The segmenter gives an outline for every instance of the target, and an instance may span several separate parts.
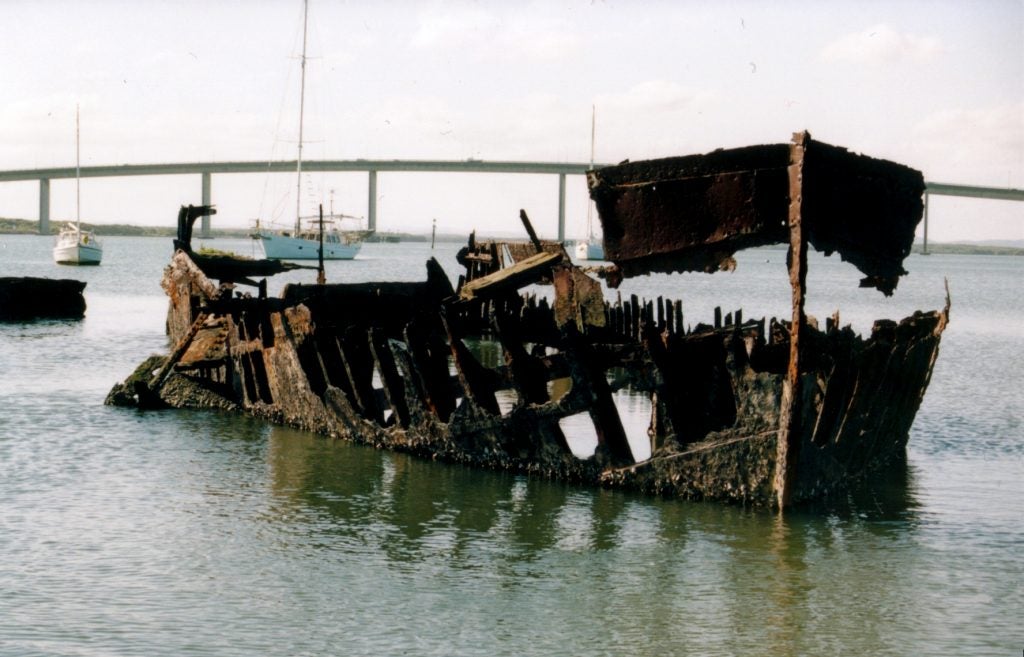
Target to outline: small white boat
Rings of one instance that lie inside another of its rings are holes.
[[[79,223],[74,224],[68,223],[60,231],[56,245],[53,250],[54,261],[58,264],[81,265],[100,265],[102,258],[102,246],[100,242],[91,231],[82,230]]]
[[[92,231],[82,230],[80,218],[80,162],[79,113],[76,105],[76,220],[74,224],[68,223],[61,229],[53,253],[54,261],[58,264],[81,265],[100,265],[102,258],[102,246]]]
[[[592,236],[587,240],[577,242],[575,248],[575,255],[577,260],[604,260],[604,250],[602,242],[597,240]]]

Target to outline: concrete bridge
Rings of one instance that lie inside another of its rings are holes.
[[[592,165],[582,163],[559,163],[465,160],[450,161],[438,160],[304,160],[302,164],[302,172],[368,172],[368,228],[375,231],[377,215],[377,173],[382,172],[465,172],[557,175],[559,179],[558,205],[558,240],[565,240],[565,184],[567,175],[583,175]],[[159,175],[201,174],[202,204],[211,204],[212,175],[226,173],[287,173],[296,171],[298,163],[294,160],[268,162],[221,162],[91,166],[78,169],[74,167],[0,171],[0,182],[39,180],[39,232],[46,235],[49,231],[49,211],[50,183],[52,179],[104,177]],[[209,216],[202,218],[201,235],[209,236]]]
[[[368,228],[375,231],[377,214],[377,173],[382,172],[423,172],[537,174],[557,175],[559,179],[558,206],[558,241],[565,240],[565,184],[567,175],[583,175],[590,167],[600,168],[605,164],[464,160],[356,160],[302,160],[302,170],[308,172],[366,172],[368,176]],[[211,204],[212,174],[228,173],[296,172],[296,160],[268,162],[220,162],[91,166],[77,169],[73,167],[0,171],[0,182],[39,180],[39,234],[49,234],[50,183],[51,179],[131,176],[197,174],[201,175],[202,204]],[[934,195],[1024,201],[1024,190],[1016,189],[927,182],[925,196],[924,227],[924,249],[927,253],[928,221],[928,197]],[[210,224],[208,215],[202,219],[201,234],[209,237]]]

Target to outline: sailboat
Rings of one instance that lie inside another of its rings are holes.
[[[604,260],[605,255],[603,245],[603,241],[595,237],[593,230],[593,201],[589,201],[587,213],[587,228],[588,236],[587,240],[577,242],[575,249],[576,260]],[[592,106],[592,124],[590,170],[594,168],[594,149],[596,118],[596,109]]]
[[[99,265],[102,259],[102,245],[91,231],[82,230],[80,218],[80,144],[79,111],[76,105],[76,223],[66,223],[59,233],[53,252],[54,261],[58,264],[83,265]]]
[[[308,0],[305,0],[303,12],[303,44],[302,48],[297,167],[296,217],[293,231],[272,231],[261,228],[257,219],[256,230],[251,236],[261,247],[266,259],[292,260],[319,259],[321,247],[320,234],[323,230],[322,250],[324,260],[347,260],[355,258],[361,248],[363,240],[372,231],[360,230],[342,230],[340,221],[354,217],[332,213],[326,217],[302,217],[301,211],[303,128],[308,14]]]

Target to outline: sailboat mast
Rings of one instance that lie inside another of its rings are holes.
[[[81,233],[80,218],[80,120],[79,116],[80,114],[79,105],[76,103],[76,224],[79,234]]]
[[[296,237],[299,233],[301,228],[300,210],[301,206],[301,182],[302,160],[303,136],[304,96],[306,69],[306,60],[308,13],[308,0],[304,0],[303,17],[303,40],[301,64],[300,101],[298,145],[297,168],[297,186],[295,232]]]

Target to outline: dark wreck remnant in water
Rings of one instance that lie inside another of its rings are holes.
[[[0,321],[25,321],[39,319],[80,319],[84,317],[86,304],[83,292],[87,283],[72,279],[55,279],[35,277],[1,277],[0,282]]]
[[[877,323],[864,339],[832,317],[822,331],[803,311],[807,243],[838,253],[866,273],[864,284],[892,293],[921,215],[921,173],[823,144],[800,132],[791,143],[610,167],[591,173],[589,183],[603,223],[609,282],[652,271],[710,270],[727,265],[738,248],[788,241],[793,308],[789,321],[744,320],[739,310],[686,331],[680,301],[605,300],[600,282],[572,264],[560,245],[537,241],[524,213],[530,243],[477,242],[473,236],[457,258],[466,269],[456,290],[432,258],[423,283],[375,283],[286,286],[280,298],[267,298],[262,281],[257,296],[240,295],[234,286],[263,265],[216,262],[218,276],[182,243],[165,272],[171,353],[145,361],[128,381],[113,388],[107,403],[147,406],[210,407],[238,410],[328,435],[433,458],[667,495],[782,507],[817,497],[904,454],[910,427],[928,383],[950,308]],[[622,384],[649,393],[651,458],[636,463],[611,395]],[[593,422],[598,443],[594,455],[581,459],[571,452],[559,421],[583,413]],[[481,337],[501,345],[502,363],[485,363],[470,347]],[[552,284],[553,302],[520,293],[523,286]],[[182,209],[187,226],[203,209]],[[516,400],[509,410],[498,403],[510,395]]]

